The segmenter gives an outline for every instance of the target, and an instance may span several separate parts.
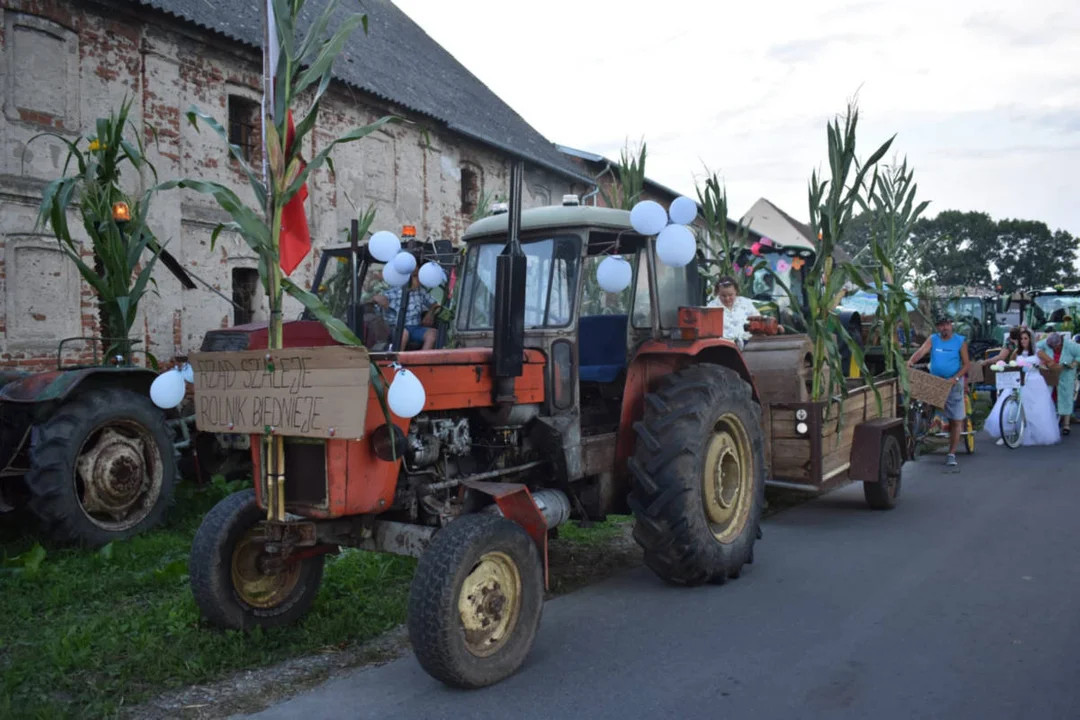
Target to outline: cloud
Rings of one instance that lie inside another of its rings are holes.
[[[867,38],[852,34],[834,34],[796,40],[772,46],[768,49],[766,56],[771,60],[782,63],[812,62],[818,59],[826,52],[835,51],[837,45],[846,44],[856,44],[865,42]]]
[[[1034,48],[1043,47],[1059,40],[1076,38],[1078,27],[1064,12],[1055,12],[1046,17],[1028,16],[1026,22],[1019,23],[1006,21],[1001,14],[983,11],[971,16],[963,24],[964,29],[985,34],[1019,48]]]

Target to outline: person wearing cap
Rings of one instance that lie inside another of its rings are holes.
[[[1080,362],[1080,346],[1065,334],[1053,332],[1037,344],[1040,358],[1045,366],[1051,369],[1061,369],[1055,393],[1055,401],[1063,435],[1069,435],[1076,391],[1077,367]]]
[[[953,385],[942,411],[948,421],[949,446],[946,464],[950,466],[957,465],[956,452],[960,439],[960,435],[967,415],[964,400],[964,381],[970,365],[967,342],[965,337],[954,333],[952,317],[940,313],[935,320],[936,330],[911,357],[906,365],[911,368],[929,353],[930,357],[930,373],[937,377],[950,379]]]

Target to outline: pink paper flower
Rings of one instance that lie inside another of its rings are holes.
[[[776,271],[779,273],[784,273],[790,270],[791,266],[786,260],[781,259],[777,262],[776,267]]]
[[[754,243],[751,247],[751,253],[756,256],[761,255],[761,247],[762,247],[761,243]]]
[[[744,268],[745,275],[750,276],[753,274],[753,268],[749,266],[748,266]]]
[[[739,273],[742,272],[742,268],[739,264],[735,263],[734,265],[733,263],[733,269],[735,273]]]
[[[773,242],[771,239],[764,237],[760,240],[760,245],[764,246],[769,247],[773,246]]]

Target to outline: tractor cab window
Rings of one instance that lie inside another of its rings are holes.
[[[579,265],[580,239],[573,235],[522,240],[522,246],[526,257],[525,328],[567,326],[573,315],[573,293],[576,288]],[[492,329],[494,320],[496,263],[505,245],[497,242],[472,244],[467,253],[463,281],[462,300],[458,317],[458,327],[462,330],[479,330]]]
[[[638,252],[638,266],[641,270],[637,275],[632,318],[633,327],[646,328],[651,326],[651,314],[654,304],[659,314],[661,328],[671,328],[677,325],[679,307],[694,306],[701,305],[700,301],[693,297],[695,288],[691,284],[689,273],[696,272],[696,265],[692,263],[682,268],[673,268],[657,260],[655,264],[659,298],[655,304],[651,301],[647,267],[646,249]]]
[[[346,323],[350,296],[350,259],[347,253],[336,253],[324,252],[321,259],[314,286],[311,290],[320,298],[334,316]]]

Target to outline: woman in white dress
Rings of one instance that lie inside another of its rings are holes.
[[[1019,348],[1010,354],[1009,360],[1015,360],[1022,368],[1024,375],[1024,385],[1021,393],[1026,422],[1022,445],[1026,446],[1041,445],[1051,445],[1060,442],[1061,436],[1056,410],[1049,387],[1039,371],[1040,362],[1031,332],[1026,328],[1020,331]],[[985,423],[985,430],[993,437],[998,439],[998,444],[1003,444],[1000,423],[1002,406],[1011,393],[1006,391],[999,393],[997,400]]]

